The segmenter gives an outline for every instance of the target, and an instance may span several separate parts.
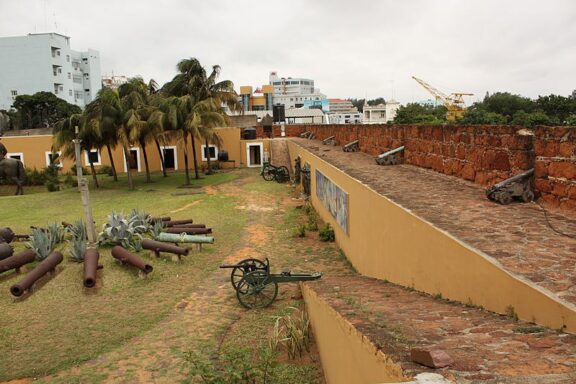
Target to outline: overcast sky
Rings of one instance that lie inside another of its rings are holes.
[[[531,97],[552,93],[567,95],[576,87],[576,0],[371,0],[284,0],[224,0],[216,1],[194,0],[94,0],[0,0],[0,37],[53,31],[71,36],[72,50],[96,49],[100,52],[103,73],[154,78],[162,85],[175,74],[175,65],[181,58],[196,57],[207,67],[218,63],[222,68],[222,78],[234,81],[237,89],[241,85],[257,86],[267,83],[269,71],[277,71],[280,77],[302,77],[314,79],[317,88],[330,97],[395,98],[403,103],[426,99],[430,95],[410,77],[420,77],[446,93],[461,91],[475,93],[469,102],[483,97],[486,92],[507,91]]]

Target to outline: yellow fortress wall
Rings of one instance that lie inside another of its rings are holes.
[[[495,312],[506,313],[512,309],[522,319],[558,329],[563,328],[570,332],[576,332],[576,308],[571,304],[561,302],[540,288],[505,271],[493,259],[463,243],[446,232],[439,229],[361,183],[303,148],[291,140],[288,145],[292,165],[297,156],[301,157],[303,166],[306,161],[311,165],[311,202],[323,220],[331,224],[336,234],[336,242],[359,273],[433,294],[440,294],[445,298],[478,305]],[[323,174],[348,193],[349,234],[345,234],[315,195],[315,169],[320,169]]]

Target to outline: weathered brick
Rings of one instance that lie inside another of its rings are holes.
[[[545,179],[535,179],[535,189],[540,192],[549,193],[552,191],[552,184],[549,180]]]
[[[549,166],[549,175],[553,177],[565,178],[571,180],[576,178],[576,163],[565,161],[567,162],[557,161],[552,161]]]
[[[547,178],[548,176],[548,168],[550,161],[541,160],[537,160],[535,163],[535,168],[534,175],[535,173],[535,178]]]

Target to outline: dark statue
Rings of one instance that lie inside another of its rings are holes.
[[[300,157],[298,157],[295,159],[294,176],[294,183],[296,184],[300,184],[301,180],[301,161]]]
[[[15,195],[24,195],[23,186],[25,182],[26,175],[24,167],[22,162],[18,160],[10,158],[6,158],[6,155],[8,152],[5,146],[0,142],[0,180],[4,180],[9,183],[15,183],[17,187]]]
[[[301,171],[302,177],[303,193],[306,199],[307,198],[311,195],[311,187],[310,182],[311,184],[310,166],[307,162],[305,164]]]

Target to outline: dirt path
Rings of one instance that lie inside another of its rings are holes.
[[[227,333],[247,312],[239,306],[229,282],[229,271],[215,268],[221,260],[214,260],[215,266],[188,297],[177,304],[171,314],[149,331],[132,339],[119,348],[73,368],[62,371],[55,375],[43,378],[39,382],[68,382],[143,383],[175,383],[185,381],[189,374],[189,364],[185,358],[185,352],[200,348],[207,342],[215,342],[221,344]],[[272,216],[276,214],[274,205],[266,205],[276,202],[276,196],[261,192],[244,190],[243,185],[249,181],[254,181],[255,176],[252,175],[211,189],[210,193],[223,193],[240,198],[243,204],[235,209],[250,209],[250,216],[239,246],[235,252],[225,258],[224,263],[233,263],[249,257],[262,257],[268,251],[276,229],[268,224]],[[281,292],[289,296],[291,287],[285,287]],[[187,205],[195,205],[198,201]]]

